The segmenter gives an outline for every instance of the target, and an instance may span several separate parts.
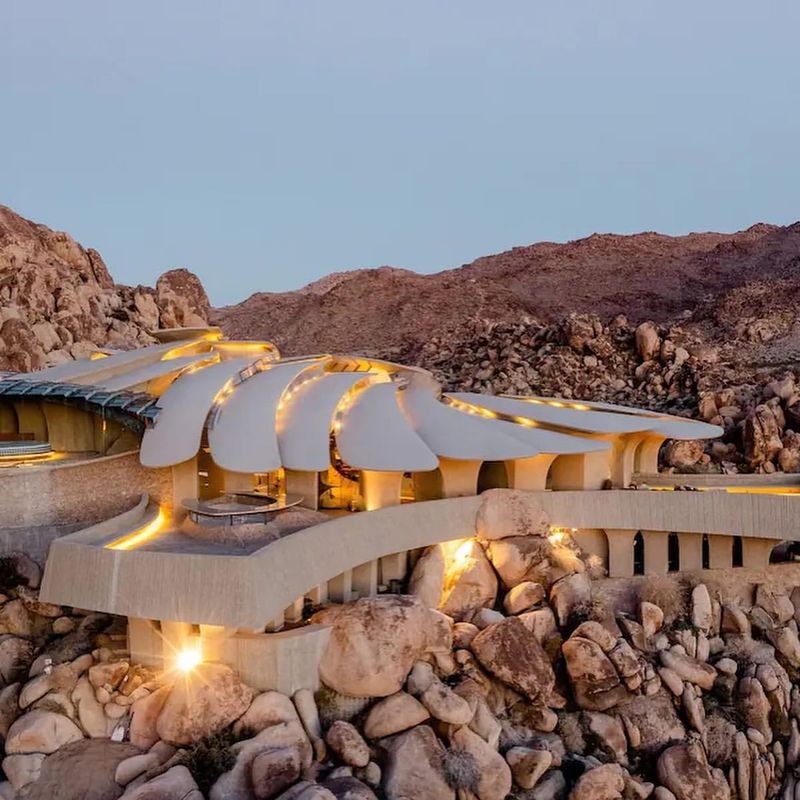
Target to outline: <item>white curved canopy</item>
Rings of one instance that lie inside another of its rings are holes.
[[[341,399],[354,385],[375,373],[353,372],[324,373],[320,371],[297,389],[290,402],[278,415],[277,428],[279,448],[284,467],[296,470],[324,471],[330,466],[330,433],[333,423],[333,415]]]
[[[557,401],[557,406],[538,399],[533,400],[503,396],[487,395],[475,393],[447,393],[448,397],[511,417],[517,417],[554,426],[588,433],[599,434],[637,432],[647,430],[651,422],[640,417],[610,413],[589,409],[585,406],[579,407],[565,405]]]
[[[149,467],[165,467],[181,463],[195,456],[200,447],[204,425],[215,398],[230,380],[251,363],[252,358],[225,361],[191,373],[174,382],[158,401],[160,411],[154,426],[145,431],[141,444],[140,459],[143,465]]]
[[[398,404],[398,387],[396,383],[388,382],[369,386],[357,394],[352,404],[343,415],[340,429],[336,434],[337,447],[343,460],[354,468],[381,471],[426,471],[436,469],[438,465],[437,457],[417,434]]]
[[[211,354],[203,353],[195,355],[182,356],[167,360],[161,360],[150,363],[133,370],[123,372],[113,377],[102,380],[101,385],[106,389],[113,391],[132,390],[154,380],[167,377],[172,373],[178,374],[181,370],[201,363],[211,358]]]
[[[208,436],[213,459],[221,467],[230,471],[251,473],[266,472],[279,469],[282,465],[276,429],[276,417],[281,398],[289,384],[304,370],[314,363],[310,360],[276,365],[254,375],[241,383],[219,408],[213,423],[209,425]]]

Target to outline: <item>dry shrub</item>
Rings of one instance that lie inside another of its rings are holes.
[[[690,595],[690,589],[687,581],[684,577],[673,575],[664,575],[660,576],[650,576],[643,579],[639,586],[639,602],[649,602],[660,607],[664,614],[664,621],[666,625],[673,625],[677,622],[689,619]]]
[[[481,770],[475,757],[469,751],[459,748],[455,748],[445,751],[442,764],[445,780],[451,788],[475,793],[481,777]]]
[[[735,760],[734,738],[737,730],[736,720],[731,719],[731,714],[724,712],[732,710],[720,707],[712,710],[706,718],[706,738],[708,757],[709,762],[718,768],[725,769]]]

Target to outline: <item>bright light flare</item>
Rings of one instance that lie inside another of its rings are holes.
[[[177,668],[183,672],[190,672],[202,662],[202,655],[199,644],[185,648],[177,654],[175,662]]]

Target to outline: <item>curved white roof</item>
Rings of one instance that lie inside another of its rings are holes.
[[[194,457],[198,452],[206,419],[217,396],[239,372],[251,364],[253,360],[241,358],[218,363],[183,376],[174,382],[158,400],[159,414],[154,425],[145,431],[141,444],[140,459],[143,465],[149,467],[163,467],[175,465]]]
[[[352,404],[343,415],[339,429],[335,434],[339,454],[346,463],[355,468],[382,471],[425,471],[437,469],[438,459],[416,432],[398,403],[398,385],[392,381],[370,385],[357,394]]]
[[[326,470],[330,465],[330,437],[334,413],[342,398],[354,385],[375,373],[353,372],[326,373],[319,371],[296,389],[291,399],[278,415],[277,424],[278,443],[283,466],[295,470]]]
[[[609,449],[610,435],[636,433],[667,438],[710,438],[722,434],[718,427],[679,417],[610,404],[531,397],[512,397],[462,393],[441,394],[441,387],[428,371],[355,355],[322,355],[283,359],[270,343],[218,341],[218,332],[198,330],[150,347],[75,362],[18,377],[27,381],[74,382],[112,391],[147,389],[154,397],[155,423],[144,432],[140,457],[146,467],[166,467],[196,456],[206,429],[211,456],[223,469],[242,473],[269,472],[281,467],[306,471],[324,471],[331,463],[331,434],[343,461],[355,469],[382,471],[423,471],[435,469],[440,458],[496,461],[541,455],[577,454]]]
[[[282,465],[276,429],[276,417],[281,398],[290,383],[302,372],[315,362],[301,361],[272,366],[242,382],[220,405],[208,430],[208,437],[213,459],[220,467],[236,472],[266,472],[279,469]]]

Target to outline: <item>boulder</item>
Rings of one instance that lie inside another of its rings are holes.
[[[548,641],[559,633],[554,613],[549,606],[544,606],[543,608],[528,612],[519,615],[518,618],[534,636],[540,644],[544,645]]]
[[[68,664],[61,664],[55,666],[48,672],[35,677],[29,681],[23,686],[19,699],[20,708],[26,708],[36,701],[43,697],[50,691],[63,692],[67,694],[71,693],[76,684],[78,677],[74,669]]]
[[[384,697],[400,691],[413,664],[428,651],[432,638],[438,635],[439,615],[425,607],[419,599],[411,596],[385,595],[380,597],[363,598],[346,605],[333,605],[318,612],[311,618],[312,623],[329,625],[333,628],[329,642],[320,664],[320,678],[324,684],[340,694],[355,697]]]
[[[284,722],[300,722],[295,706],[287,696],[277,691],[267,691],[255,697],[247,710],[236,722],[234,726],[234,733],[237,737],[252,736],[270,726]]]
[[[516,586],[507,593],[502,603],[508,614],[519,614],[527,611],[542,602],[545,596],[545,590],[541,584],[528,581],[524,581]]]
[[[550,590],[550,604],[554,608],[558,621],[561,626],[567,625],[575,609],[590,604],[592,595],[590,577],[585,573],[577,573],[565,577],[557,581]]]
[[[662,650],[659,654],[662,664],[675,672],[681,679],[694,684],[708,691],[713,687],[718,672],[713,666],[692,657],[673,650]]]
[[[662,342],[656,325],[651,321],[647,321],[640,324],[635,331],[635,345],[637,353],[643,362],[658,360]]]
[[[555,678],[549,659],[536,638],[517,617],[511,617],[480,632],[472,641],[471,648],[481,665],[499,680],[525,696],[532,702],[538,704],[546,704],[554,688]]]
[[[9,584],[17,586],[22,584],[35,589],[39,587],[41,581],[42,571],[38,563],[23,551],[10,551],[0,556],[4,573],[8,576]]]
[[[242,715],[250,705],[254,694],[253,690],[241,682],[236,672],[226,665],[214,663],[202,663],[175,684],[168,696],[158,717],[156,728],[159,738],[176,745],[188,744],[221,730]]]
[[[429,713],[425,706],[410,694],[401,691],[378,702],[368,712],[363,726],[364,734],[369,738],[382,738],[393,735],[422,723],[430,717]]]
[[[30,666],[33,660],[34,646],[31,641],[9,634],[1,634],[0,639],[0,677],[5,685],[26,680]]]
[[[510,767],[514,781],[519,786],[524,789],[532,789],[553,763],[552,753],[548,750],[533,749],[529,747],[516,746],[508,750],[505,755],[506,760]]]
[[[707,587],[703,584],[699,584],[693,588],[691,595],[691,612],[693,625],[700,630],[706,633],[711,629],[713,621],[712,606],[711,599]]]
[[[109,736],[109,723],[102,704],[96,698],[95,691],[89,682],[88,677],[82,676],[78,681],[71,695],[72,702],[76,710],[79,723],[87,735],[93,738]],[[153,719],[152,735],[146,739],[134,738],[133,727],[131,725],[131,740],[135,745],[143,747],[148,746],[158,739],[155,729],[155,719]]]
[[[625,774],[622,768],[617,764],[608,764],[590,769],[583,773],[577,781],[570,794],[570,800],[619,800],[625,788]]]
[[[370,754],[368,746],[357,729],[351,723],[340,720],[333,723],[328,730],[325,737],[326,742],[331,749],[345,764],[355,767],[364,767],[370,762]]]
[[[508,590],[525,581],[548,584],[551,567],[550,557],[552,549],[548,539],[538,536],[514,536],[490,541],[486,551],[488,558],[499,576],[504,588]]]
[[[122,786],[126,786],[145,772],[159,766],[161,761],[157,752],[138,753],[122,760],[117,766],[114,777],[115,782]]]
[[[759,584],[756,588],[755,604],[767,612],[776,625],[784,624],[790,621],[794,617],[795,611],[794,606],[790,598],[786,595],[776,591],[770,587],[764,584]]]
[[[517,536],[546,536],[549,531],[549,520],[538,499],[530,493],[511,489],[491,489],[481,494],[481,502],[476,515],[476,533],[479,539],[488,541]]]
[[[472,718],[473,713],[468,702],[436,678],[420,696],[419,700],[433,718],[449,724],[462,725],[469,723]]]
[[[773,408],[768,405],[759,405],[745,418],[742,436],[744,455],[751,468],[754,469],[768,462],[772,462],[783,447],[781,436],[781,428]]]
[[[40,776],[43,763],[47,755],[39,753],[19,754],[6,756],[2,762],[3,772],[16,793],[23,787],[37,780]]]
[[[445,750],[431,728],[423,725],[382,741],[387,753],[383,774],[382,788],[388,800],[410,800],[410,798],[424,798],[428,800],[455,800],[455,791],[446,781],[443,766]]]
[[[125,800],[203,800],[203,796],[189,770],[183,764],[172,767],[156,777],[132,789],[128,789],[125,793]]]
[[[0,692],[0,746],[4,743],[11,726],[19,716],[21,712],[18,701],[21,685],[20,683],[16,683],[4,687]]]
[[[660,630],[663,625],[664,619],[664,612],[659,606],[647,601],[643,601],[640,605],[640,616],[642,627],[646,637],[651,638]]]
[[[626,693],[614,665],[596,642],[579,636],[573,636],[562,645],[562,651],[565,658],[568,675],[578,706],[585,709],[603,711],[615,705]]]
[[[701,744],[697,742],[675,744],[666,748],[659,757],[657,764],[657,773],[660,782],[674,794],[677,800],[729,800],[730,792],[727,782],[718,778],[710,769],[705,752]]]
[[[323,786],[335,796],[336,800],[376,800],[376,795],[366,784],[354,777],[350,776],[343,776],[337,778],[329,779],[324,782]]]
[[[693,466],[699,462],[704,453],[704,443],[698,440],[670,440],[666,445],[663,452],[664,463],[668,466],[679,469]]]
[[[123,788],[114,779],[119,764],[124,760],[138,753],[138,749],[129,744],[104,740],[81,740],[66,745],[44,759],[38,779],[26,787],[24,794],[25,800],[115,800],[123,794]]]
[[[460,727],[451,734],[452,749],[460,749],[470,754],[476,763],[479,773],[478,781],[473,793],[479,800],[504,800],[508,795],[511,789],[512,781],[511,769],[505,759],[493,748],[486,743],[482,738],[467,727]]]
[[[83,739],[83,734],[76,724],[61,714],[50,711],[35,709],[17,719],[11,726],[6,739],[5,748],[7,754],[32,753],[52,753],[67,744]]]
[[[436,608],[456,618],[460,618],[473,609],[494,605],[497,592],[497,577],[480,544],[472,538],[437,544],[427,549],[415,566],[409,582],[409,593],[419,597],[429,607]]]
[[[278,747],[265,750],[257,754],[252,761],[250,769],[251,782],[255,797],[259,800],[264,800],[274,797],[300,779],[302,770],[301,754],[297,748],[289,747]]]

